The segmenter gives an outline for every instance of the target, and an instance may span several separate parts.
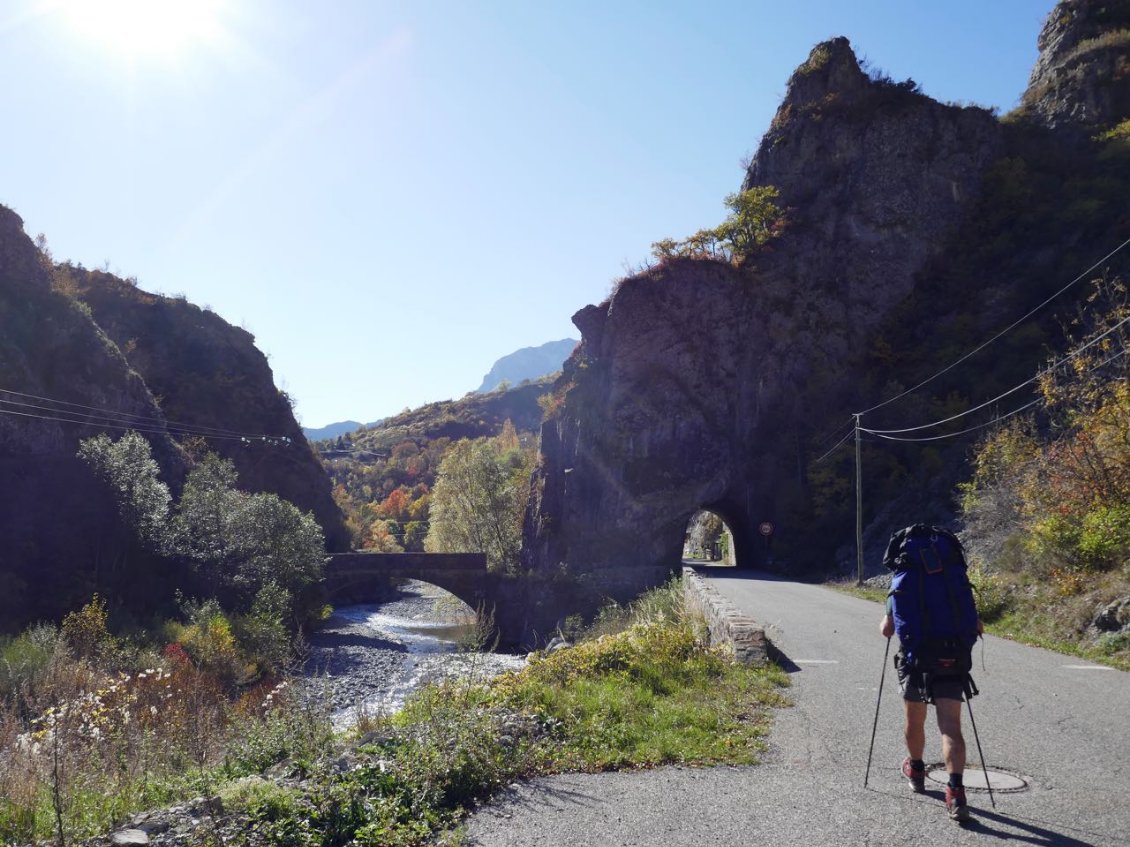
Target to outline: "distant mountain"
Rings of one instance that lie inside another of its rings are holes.
[[[505,381],[515,386],[527,380],[535,380],[561,370],[563,363],[579,342],[574,339],[564,339],[559,341],[549,342],[538,347],[523,348],[496,361],[477,390],[478,393],[486,393],[494,390]]]
[[[330,424],[317,428],[303,428],[303,432],[308,441],[312,442],[340,436],[358,430],[363,426],[372,427],[378,426],[382,421],[377,421],[366,424],[355,421],[349,420]]]

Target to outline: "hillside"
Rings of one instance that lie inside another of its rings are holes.
[[[164,482],[178,493],[188,467],[208,450],[232,459],[244,490],[274,492],[316,515],[333,550],[349,543],[327,478],[299,430],[286,397],[276,387],[269,367],[248,333],[183,300],[150,294],[119,278],[69,265],[54,266],[24,233],[18,215],[0,207],[0,497],[6,505],[0,516],[5,551],[0,563],[0,619],[7,630],[37,618],[56,618],[100,592],[116,607],[145,611],[171,598],[177,578],[156,554],[121,546],[130,533],[103,488],[76,455],[80,440],[104,431],[115,439],[128,429],[140,430],[150,443]]]
[[[429,502],[437,471],[449,447],[460,440],[499,436],[509,421],[524,445],[534,441],[543,417],[542,404],[552,385],[548,379],[485,394],[471,393],[461,399],[432,403],[389,418],[379,424],[315,443],[334,485],[334,497],[346,516],[354,547],[391,550],[422,551],[428,524]]]
[[[897,431],[963,412],[1032,376],[1051,350],[1067,349],[1063,325],[1087,301],[1089,286],[1075,285],[984,354],[916,386],[1054,294],[1122,242],[1130,229],[1125,197],[1130,195],[1128,5],[1065,1],[1052,13],[1040,39],[1041,57],[1021,110],[1001,118],[984,109],[934,102],[913,84],[866,73],[844,37],[817,45],[789,80],[784,98],[750,165],[727,226],[658,244],[654,266],[622,282],[607,301],[573,316],[583,338],[555,387],[554,413],[541,430],[543,460],[527,521],[525,556],[535,571],[566,567],[587,585],[625,596],[661,579],[678,555],[689,516],[709,506],[728,520],[743,561],[815,574],[833,570],[837,548],[853,550],[853,462],[850,450],[832,450],[852,433],[852,414],[866,409],[865,428]],[[954,483],[968,476],[968,452],[977,434],[955,435],[1033,399],[1030,392],[953,426],[925,433],[938,441],[895,442],[868,435],[863,454],[865,544],[879,550],[893,526],[954,517]],[[1122,252],[1083,277],[1125,274],[1130,258]],[[771,548],[754,533],[763,521],[775,526]]]

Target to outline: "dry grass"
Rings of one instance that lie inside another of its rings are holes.
[[[236,697],[216,677],[175,654],[158,666],[127,674],[106,670],[97,657],[78,659],[64,639],[57,638],[49,651],[18,665],[26,644],[17,639],[0,646],[8,685],[0,690],[0,843],[25,843],[50,837],[60,844],[111,829],[135,811],[212,790],[216,781],[236,771],[250,772],[295,754],[295,736],[306,721],[287,716],[296,711],[283,689],[264,683]]]

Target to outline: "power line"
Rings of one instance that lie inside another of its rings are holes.
[[[164,418],[111,410],[101,407],[91,406],[38,395],[29,394],[9,389],[0,388],[0,392],[30,399],[78,409],[83,409],[102,413],[125,420],[131,420],[163,426],[167,424],[227,435],[254,437],[282,437],[261,433],[245,433],[223,428],[199,424],[194,424],[178,421],[171,421]],[[67,410],[54,410],[63,412]]]
[[[859,414],[866,414],[883,407],[919,389],[968,359],[1019,325],[1080,281],[1105,262],[1114,256],[1130,244],[1129,238],[1077,276],[1070,282],[1020,318],[977,347],[967,353],[952,363],[924,380],[896,395],[880,403],[865,410]]]
[[[815,460],[814,464],[821,462],[829,456],[845,443],[855,434],[855,428],[854,424],[842,438],[841,438],[839,442],[819,458]]]
[[[1043,375],[1039,373],[989,400],[969,409],[951,416],[947,418],[923,425],[899,429],[880,430],[863,428],[865,432],[876,435],[892,435],[932,428],[961,418],[993,404],[1020,389],[1037,381]],[[1096,344],[1130,321],[1130,315],[1097,336],[1093,338],[1048,367],[1044,373],[1054,370]]]
[[[89,423],[93,420],[131,424],[125,428],[139,429],[147,426],[159,428],[148,431],[175,431],[179,434],[207,437],[236,439],[290,441],[287,436],[244,432],[201,424],[193,424],[150,416],[112,410],[8,389],[0,388],[0,393],[54,405],[47,406],[0,398],[0,405],[14,406],[72,416],[69,418],[46,418],[77,423]],[[45,417],[25,413],[24,417]],[[73,409],[89,411],[70,411]]]
[[[111,423],[81,418],[75,413],[69,413],[62,409],[59,414],[71,414],[75,417],[62,417],[22,412],[0,407],[0,414],[41,420],[62,422],[85,426],[100,430],[111,429],[158,435],[192,435],[204,438],[247,442],[260,441],[276,446],[280,443],[289,443],[290,439],[282,437],[222,435],[188,432],[175,428],[159,429],[122,423]]]
[[[1006,414],[984,423],[956,432],[942,435],[925,437],[904,437],[894,436],[883,433],[861,428],[861,431],[886,440],[908,442],[920,442],[933,441],[960,436],[992,425],[1009,418],[1035,405],[1044,402],[1044,398],[1036,398],[1028,403]]]

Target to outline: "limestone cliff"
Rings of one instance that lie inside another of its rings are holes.
[[[749,566],[764,563],[772,550],[757,527],[773,523],[773,554],[794,569],[827,569],[836,546],[852,539],[847,525],[812,536],[814,458],[844,431],[850,414],[890,393],[890,385],[904,387],[944,358],[965,333],[985,337],[1000,311],[1051,283],[1044,232],[1024,218],[1037,201],[1013,209],[1013,191],[1038,181],[1025,156],[1055,172],[1045,137],[1001,124],[989,110],[942,105],[921,94],[914,83],[872,78],[862,71],[846,38],[819,44],[790,80],[786,95],[748,170],[743,187],[775,185],[787,214],[783,234],[736,266],[703,259],[668,260],[622,283],[605,303],[584,308],[573,317],[583,337],[557,385],[555,409],[542,428],[542,465],[535,479],[525,533],[526,564],[543,573],[565,572],[597,594],[623,598],[657,581],[678,562],[687,520],[699,508],[711,508],[726,518],[734,533],[739,559]],[[1102,215],[1071,222],[1049,210],[1059,236],[1084,256],[1112,227]],[[890,467],[890,483],[926,499],[930,479],[909,484],[893,450],[874,458]],[[977,276],[1018,268],[1015,244],[1024,245],[1028,276]],[[851,503],[850,486],[826,485],[820,496]],[[1047,200],[1064,203],[1050,175]],[[1088,171],[1099,186],[1106,162]],[[876,361],[887,370],[876,380]]]

